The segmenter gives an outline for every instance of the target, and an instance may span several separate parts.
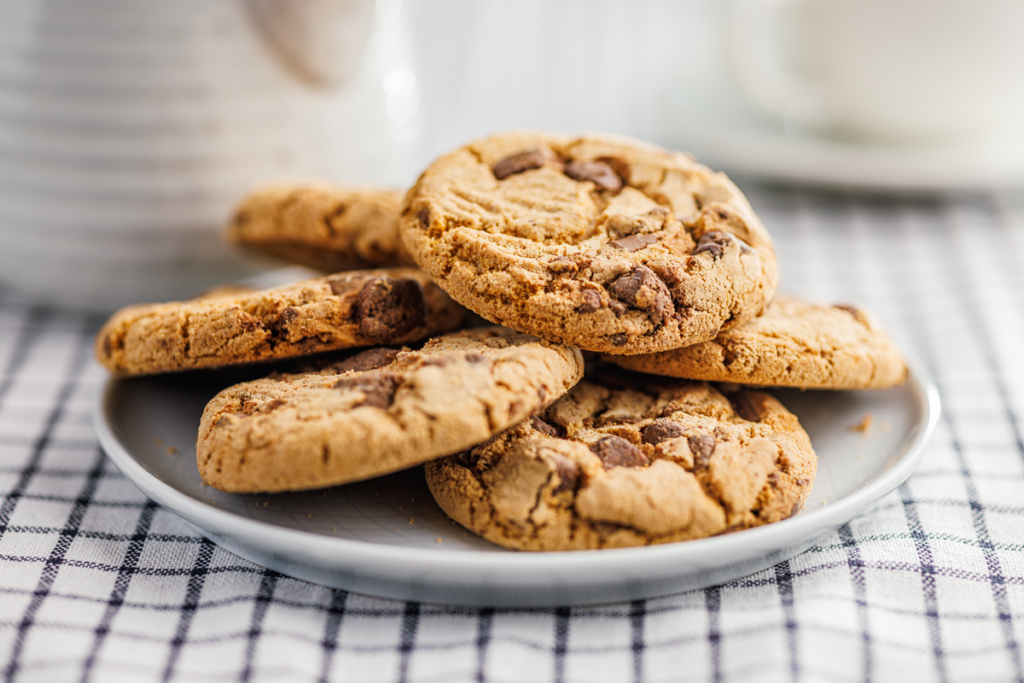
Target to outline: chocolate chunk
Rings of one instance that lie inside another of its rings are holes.
[[[573,272],[578,270],[578,266],[570,258],[563,256],[558,256],[547,263],[548,270],[555,273],[560,273]]]
[[[624,333],[618,333],[610,336],[609,338],[611,342],[614,346],[622,346],[626,344],[628,340],[628,336]]]
[[[724,253],[725,247],[734,237],[727,232],[714,230],[706,233],[700,237],[696,247],[692,253],[694,255],[705,252],[709,253],[715,258],[719,257]]]
[[[644,248],[650,244],[657,242],[659,238],[655,235],[651,234],[636,234],[609,242],[608,245],[614,248],[630,252],[634,252]]]
[[[576,310],[581,313],[590,313],[599,310],[601,307],[601,298],[599,293],[592,289],[584,289],[581,294],[582,302],[580,306]]]
[[[350,371],[356,371],[363,372],[379,368],[392,362],[400,352],[400,350],[391,348],[380,347],[363,351],[352,356],[340,362],[335,366],[338,374]]]
[[[620,466],[627,467],[636,467],[645,466],[650,462],[640,449],[622,437],[610,435],[602,438],[589,448],[601,459],[604,469],[609,469]]]
[[[298,310],[293,307],[289,306],[283,309],[278,319],[278,326],[282,327],[286,326],[298,318]]]
[[[618,300],[613,299],[609,301],[608,307],[616,316],[620,317],[624,314],[629,310],[629,306]]]
[[[601,161],[572,161],[565,166],[564,173],[571,178],[578,181],[590,181],[603,190],[614,192],[620,191],[623,185],[622,179],[609,164]]]
[[[359,334],[369,339],[381,341],[398,338],[423,325],[425,318],[426,306],[423,289],[419,282],[410,278],[397,279],[385,276],[371,279],[364,284],[357,297],[354,309],[354,315],[359,321]]]
[[[700,469],[706,467],[716,447],[716,440],[711,434],[699,434],[697,435],[692,435],[688,437],[688,444],[694,457],[694,469]]]
[[[540,168],[548,162],[557,160],[553,152],[545,148],[534,148],[505,158],[495,164],[492,168],[492,172],[497,179],[502,180],[508,177],[528,170]]]
[[[423,228],[429,227],[430,219],[430,212],[428,208],[424,207],[425,208],[421,208],[417,215],[417,218]]]
[[[535,415],[530,418],[530,423],[532,428],[548,436],[557,438],[559,434],[558,430],[552,425],[536,415]]]
[[[792,508],[789,516],[791,517],[799,513],[803,506],[803,501],[797,501]]]
[[[365,400],[358,405],[386,409],[392,404],[395,393],[400,383],[400,378],[397,374],[382,370],[378,370],[349,376],[344,376],[336,381],[332,388],[345,391],[361,391],[365,396]]]
[[[660,325],[675,314],[675,308],[669,291],[665,283],[649,268],[639,264],[632,271],[621,276],[612,282],[610,289],[613,295],[620,300],[636,308],[645,310],[653,325]]]
[[[754,405],[748,393],[744,392],[733,394],[727,396],[739,416],[750,421],[760,421],[760,414]]]
[[[466,354],[465,358],[469,363],[474,364],[484,363],[488,360],[486,356],[478,352],[470,352]]]
[[[656,445],[664,441],[682,436],[685,430],[684,426],[678,422],[668,419],[658,419],[642,429],[642,441],[647,444]]]
[[[558,454],[552,454],[551,460],[555,467],[555,471],[559,479],[559,483],[554,490],[555,494],[576,489],[580,479],[580,472],[578,466],[568,457]]]

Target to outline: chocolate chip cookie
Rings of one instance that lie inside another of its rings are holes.
[[[681,378],[732,382],[742,384],[824,389],[883,389],[901,384],[907,377],[907,367],[898,349],[871,314],[862,307],[847,305],[826,306],[813,304],[788,297],[779,297],[768,308],[764,315],[735,328],[721,333],[712,341],[663,352],[633,356],[606,355],[605,359],[632,370]]]
[[[490,541],[509,548],[528,550],[591,549],[656,544],[705,537],[783,520],[801,510],[815,479],[816,457],[798,419],[768,394],[750,391],[723,394],[707,383],[664,380],[622,373],[593,376],[589,375],[549,409],[466,452],[425,464],[426,479],[436,501],[454,520]]]
[[[774,294],[777,281],[776,260],[770,237],[742,194],[723,174],[712,172],[685,156],[630,139],[592,135],[576,138],[544,133],[510,133],[481,140],[440,158],[425,171],[407,196],[401,224],[402,238],[411,255],[453,298],[487,319],[509,327],[588,350],[619,354],[654,352],[705,341],[760,314]]]
[[[237,385],[221,392],[208,405],[202,418],[197,445],[197,463],[203,479],[215,488],[235,492],[269,492],[324,487],[381,475],[471,447],[550,405],[580,379],[584,368],[580,351],[500,328],[487,327],[435,338],[418,350],[374,348],[316,372],[277,376]]]
[[[345,272],[257,292],[233,287],[190,301],[130,306],[112,315],[97,335],[95,349],[98,360],[112,372],[128,376],[271,360],[352,347],[405,343],[459,327],[467,313],[420,271],[411,268]]]
[[[415,265],[400,243],[398,224],[404,191],[381,188],[349,187],[322,183],[269,185],[252,193],[241,202],[230,221],[226,234],[228,240],[258,251],[329,273],[356,268]]]

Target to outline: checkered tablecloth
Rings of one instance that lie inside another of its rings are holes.
[[[741,580],[709,589],[637,602],[580,608],[476,609],[400,602],[320,587],[263,569],[222,550],[137,491],[102,454],[88,419],[104,374],[92,359],[91,340],[99,320],[55,312],[0,289],[0,677],[4,681],[484,681],[529,683],[547,681],[1021,681],[1024,677],[1020,645],[1024,622],[1024,200],[1002,197],[919,200],[885,200],[744,186],[777,242],[784,289],[826,300],[862,300],[931,368],[944,402],[944,412],[921,465],[907,483],[802,555]]]

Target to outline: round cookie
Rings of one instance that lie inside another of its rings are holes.
[[[211,295],[194,300],[129,306],[114,314],[97,334],[95,349],[98,360],[115,374],[134,375],[221,366],[306,355],[317,352],[363,346],[405,343],[459,327],[468,313],[445,294],[421,271],[412,268],[347,272],[257,292],[236,287],[214,291]]]
[[[605,359],[631,370],[682,378],[730,382],[749,385],[782,386],[816,389],[883,389],[901,384],[907,377],[907,367],[899,351],[875,319],[863,308],[847,305],[826,306],[813,304],[787,297],[778,297],[763,315],[740,326],[721,333],[712,341],[663,352],[633,356],[605,355]]]
[[[576,138],[544,133],[511,133],[480,140],[438,159],[425,171],[407,195],[401,223],[402,238],[411,255],[453,298],[492,322],[592,351],[625,354],[659,351],[713,339],[721,329],[732,328],[761,313],[778,286],[776,260],[770,237],[739,190],[722,173],[714,173],[685,156],[626,138],[592,135]]]
[[[227,240],[252,249],[329,273],[363,267],[415,265],[400,243],[398,224],[404,191],[382,188],[347,187],[325,183],[271,185],[257,190],[244,199],[235,211],[226,232]]]
[[[801,510],[814,481],[817,461],[809,440],[796,418],[768,393],[744,392],[724,395],[706,383],[610,374],[596,377],[589,375],[547,410],[467,452],[426,464],[426,480],[437,502],[448,515],[468,529],[501,546],[525,550],[576,550],[645,545],[700,538],[783,520]]]
[[[579,380],[584,369],[580,351],[500,328],[486,327],[435,338],[418,351],[374,348],[317,372],[278,376],[237,385],[220,392],[204,410],[197,443],[197,462],[202,479],[218,489],[235,492],[269,492],[324,487],[378,476],[471,447],[553,403]]]

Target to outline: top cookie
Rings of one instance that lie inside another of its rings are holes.
[[[187,301],[130,306],[112,315],[97,335],[95,349],[98,360],[116,374],[134,375],[220,366],[306,355],[321,351],[382,344],[400,344],[459,327],[467,313],[417,269],[357,271],[318,278],[263,291],[254,291],[236,287],[215,291],[209,296]]]
[[[402,238],[411,255],[453,298],[493,322],[589,350],[620,354],[653,352],[713,339],[721,329],[731,328],[759,314],[777,289],[776,261],[770,237],[739,190],[722,173],[714,173],[680,153],[671,152],[630,139],[595,135],[573,138],[548,133],[511,133],[480,140],[433,162],[408,193],[401,223]]]
[[[626,357],[607,355],[605,359],[632,370],[681,378],[731,382],[750,385],[783,386],[816,389],[882,389],[898,385],[906,379],[907,368],[899,351],[874,318],[865,309],[848,305],[826,306],[813,304],[786,297],[779,297],[769,306],[764,315],[736,328],[721,333],[712,341],[663,352]]]
[[[230,221],[226,234],[228,240],[258,251],[329,273],[370,266],[391,266],[414,265],[402,246],[397,227],[404,191],[381,188],[348,187],[323,183],[271,185],[254,191],[241,202]]]

